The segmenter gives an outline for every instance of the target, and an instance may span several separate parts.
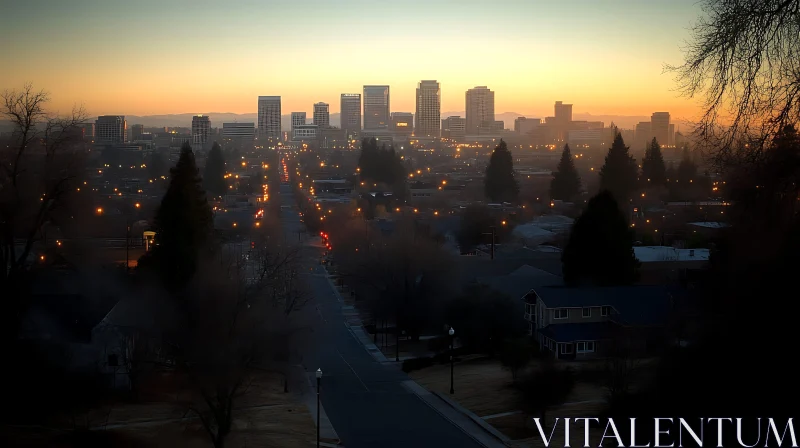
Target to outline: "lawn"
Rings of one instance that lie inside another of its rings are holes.
[[[519,410],[517,390],[513,386],[511,373],[502,367],[497,360],[479,356],[469,356],[454,364],[454,393],[451,398],[481,418]],[[583,417],[597,415],[603,408],[604,390],[596,385],[578,382],[565,401],[566,405],[555,407],[546,414],[549,423],[556,417]],[[511,415],[491,418],[486,421],[513,440],[523,439],[530,442],[530,438],[538,436],[534,423],[520,413]],[[421,385],[433,391],[449,395],[450,381],[450,364],[441,364],[411,372],[410,376]],[[536,368],[535,362],[530,368]]]
[[[46,428],[15,429],[14,441],[26,440],[26,446],[85,446],[100,437],[113,442],[113,446],[175,446],[208,447],[212,445],[199,419],[182,404],[188,394],[171,394],[171,398],[162,394],[143,394],[151,399],[159,395],[161,400],[135,403],[118,402],[105,404],[85,412],[63,415]],[[310,412],[296,393],[284,393],[281,379],[274,375],[259,374],[235,403],[232,431],[225,443],[229,447],[263,446],[286,448],[300,446],[309,446],[316,442],[316,427]],[[91,441],[86,439],[65,441],[68,437],[76,435],[75,428],[88,426],[93,428]]]

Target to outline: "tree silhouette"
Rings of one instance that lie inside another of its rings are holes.
[[[202,186],[192,149],[188,142],[182,145],[180,157],[175,167],[170,170],[170,183],[155,216],[156,246],[140,260],[140,265],[144,268],[154,267],[160,275],[166,287],[173,292],[177,292],[190,281],[197,267],[197,261],[200,251],[207,250],[211,241],[213,226],[212,213]]]
[[[652,142],[645,152],[645,156],[642,162],[642,183],[646,186],[663,186],[666,182],[666,168],[661,151],[660,146],[655,138],[653,138]]]
[[[364,138],[362,142],[362,149],[359,158],[358,164],[360,171],[361,180],[377,183],[383,183],[392,186],[396,186],[405,182],[405,169],[399,157],[393,148],[379,147],[376,138],[368,139]]]
[[[638,168],[633,157],[629,154],[629,149],[625,144],[621,134],[617,133],[605,159],[605,162],[600,172],[600,189],[609,191],[620,204],[625,205],[630,197],[637,184],[638,172]]]
[[[515,178],[512,156],[505,142],[501,139],[499,144],[492,153],[486,172],[485,179],[485,192],[487,197],[493,202],[515,202],[519,194],[519,186]]]
[[[607,191],[603,191],[590,200],[586,209],[574,224],[567,244],[562,255],[562,264],[564,282],[571,286],[586,284],[605,286],[632,284],[637,278],[639,263],[633,252],[633,233],[629,227],[625,218],[612,194]]]
[[[558,165],[557,170],[553,175],[550,186],[550,198],[565,201],[572,201],[580,193],[581,185],[581,181],[572,159],[569,146],[565,144],[562,154],[561,159]]]
[[[224,180],[225,170],[225,159],[220,145],[215,141],[208,155],[204,169],[203,182],[207,191],[215,196],[223,195],[226,191],[226,185]]]

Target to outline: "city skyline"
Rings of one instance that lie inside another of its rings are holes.
[[[283,109],[311,111],[314,102],[331,103],[331,113],[338,113],[339,95],[344,92],[360,92],[363,85],[390,85],[392,92],[392,111],[415,111],[415,90],[420,79],[436,79],[441,85],[441,110],[463,110],[463,92],[478,85],[486,85],[496,92],[496,111],[544,116],[554,98],[568,98],[579,107],[575,113],[647,115],[656,110],[669,110],[677,117],[696,117],[696,104],[677,95],[672,73],[664,73],[663,65],[680,63],[680,46],[698,13],[692,0],[656,1],[639,4],[616,0],[602,2],[566,1],[554,7],[544,2],[505,0],[502,5],[468,1],[456,12],[444,2],[426,2],[426,16],[417,16],[414,0],[400,5],[369,5],[363,1],[319,2],[304,14],[291,14],[298,6],[288,2],[252,2],[234,6],[203,2],[171,2],[167,5],[145,1],[141,7],[154,6],[145,27],[128,15],[123,3],[86,0],[72,4],[55,4],[34,0],[22,7],[12,3],[0,23],[4,40],[11,43],[0,50],[2,59],[16,61],[0,74],[1,88],[18,88],[28,81],[52,94],[54,110],[67,111],[75,104],[82,104],[91,115],[119,114],[138,115],[221,112],[255,113],[253,98],[266,93],[283,97]],[[352,40],[342,32],[329,32],[314,66],[338,68],[334,70],[294,70],[307,60],[296,45],[287,45],[318,26],[345,24],[355,33]],[[205,61],[198,61],[192,49],[199,29],[215,30],[204,46]],[[658,34],[635,23],[656,16],[663,25]],[[11,39],[35,22],[41,30],[27,39]],[[370,64],[346,64],[351,54],[369,54]],[[277,18],[265,13],[277,3],[287,13]],[[117,48],[114,58],[102,57],[111,46]],[[56,38],[67,43],[55,49],[51,44]],[[485,33],[465,33],[463,29],[486,29]],[[270,29],[267,36],[258,35],[259,29]],[[286,69],[269,69],[277,62]],[[449,48],[444,58],[438,49]],[[58,70],[45,69],[57,63]]]

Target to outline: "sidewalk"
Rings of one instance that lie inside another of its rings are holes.
[[[292,381],[294,390],[299,392],[302,401],[308,409],[315,423],[317,423],[317,413],[316,380],[314,372],[307,372],[302,366],[294,366],[293,370]],[[323,406],[320,405],[320,436],[321,442],[325,442],[325,446],[339,446],[340,440],[327,415]]]
[[[402,383],[403,387],[416,395],[424,402],[434,410],[460,429],[478,443],[488,448],[494,448],[507,447],[509,439],[487,424],[481,425],[464,412],[468,412],[448,399],[432,392],[424,388],[411,379]]]

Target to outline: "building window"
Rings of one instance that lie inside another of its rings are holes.
[[[108,355],[108,366],[111,367],[118,367],[119,365],[118,355],[116,354],[112,354]]]
[[[577,345],[577,353],[591,353],[595,351],[595,343],[592,341],[589,341],[585,342],[578,342]]]
[[[562,354],[571,354],[573,353],[573,349],[572,344],[565,343],[563,344],[558,344],[559,346],[559,353]]]
[[[611,307],[609,306],[603,306],[601,309],[601,315],[604,316],[609,316],[611,313]]]
[[[558,309],[554,309],[554,319],[566,319],[568,318],[569,310],[565,308],[556,308]]]
[[[582,316],[583,318],[587,318],[591,317],[591,308],[582,308]]]

